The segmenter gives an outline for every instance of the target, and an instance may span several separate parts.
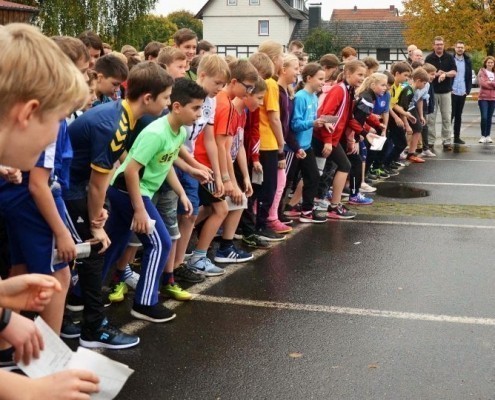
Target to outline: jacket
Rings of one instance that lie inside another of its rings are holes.
[[[478,99],[481,100],[495,101],[495,80],[491,82],[485,68],[481,68],[478,74],[478,80],[480,88]]]

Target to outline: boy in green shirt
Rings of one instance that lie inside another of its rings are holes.
[[[170,97],[169,114],[151,123],[141,132],[132,146],[126,159],[117,171],[108,192],[112,212],[106,226],[112,244],[106,252],[105,266],[110,266],[118,259],[127,245],[131,234],[129,227],[136,233],[143,245],[141,276],[137,285],[134,303],[130,314],[137,318],[157,323],[169,321],[176,315],[158,302],[158,290],[162,273],[170,251],[171,239],[161,217],[152,201],[152,197],[166,179],[168,183],[177,194],[185,210],[191,213],[192,206],[171,165],[178,156],[180,147],[184,143],[186,136],[184,125],[192,125],[201,115],[201,109],[206,93],[200,86],[190,80],[180,80],[175,83]]]

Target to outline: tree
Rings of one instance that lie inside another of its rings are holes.
[[[308,53],[310,61],[316,61],[320,59],[323,55],[330,53],[338,53],[340,50],[340,48],[336,42],[335,37],[328,31],[322,28],[314,28],[309,34],[304,42],[304,51]]]
[[[167,43],[169,40],[178,29],[177,25],[172,22],[166,17],[148,14],[137,19],[134,23],[133,41],[136,45],[138,49],[143,49],[149,42],[154,41],[165,43]]]
[[[191,13],[185,10],[177,11],[166,15],[169,20],[177,25],[178,29],[188,28],[194,31],[197,35],[200,40],[203,36],[203,26],[202,21],[198,19]]]

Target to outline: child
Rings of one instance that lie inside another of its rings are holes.
[[[196,81],[197,77],[196,75],[190,68],[191,63],[196,54],[197,44],[198,40],[197,36],[195,32],[187,28],[182,28],[175,33],[173,37],[174,42],[174,46],[180,50],[186,55],[187,61],[186,78],[191,80]]]
[[[147,61],[156,61],[156,60],[161,49],[165,47],[166,46],[162,43],[156,41],[152,41],[145,46],[144,51],[144,60]]]
[[[325,83],[318,98],[319,102],[319,107],[322,103],[330,89],[335,83],[333,79],[335,72],[339,70],[339,66],[340,62],[337,56],[333,54],[327,54],[322,56],[319,62],[324,70],[325,74]]]
[[[95,67],[95,71],[97,74],[97,78],[96,93],[98,100],[93,103],[93,106],[95,106],[113,101],[113,98],[120,89],[121,84],[127,79],[128,72],[128,68],[125,62],[118,57],[112,54],[108,54],[99,58],[96,62]]]
[[[95,68],[95,64],[99,57],[104,54],[103,49],[103,43],[101,39],[97,34],[93,32],[88,30],[81,33],[78,37],[83,43],[87,48],[90,55],[90,59],[89,66],[90,70]]]
[[[131,234],[127,227],[131,227],[137,234],[144,247],[143,252],[141,272],[131,313],[136,318],[158,323],[165,322],[175,318],[175,314],[162,305],[158,300],[158,289],[163,268],[167,259],[171,244],[170,237],[163,221],[151,199],[166,179],[169,184],[177,194],[185,210],[192,212],[192,206],[179,182],[172,166],[186,137],[184,125],[190,125],[199,118],[205,93],[202,88],[193,82],[185,80],[178,80],[170,96],[170,87],[163,95],[164,105],[168,104],[171,111],[166,117],[162,117],[148,125],[138,136],[124,162],[117,170],[108,194],[112,210],[107,226],[112,243],[105,256],[105,265],[109,266],[113,264],[127,245]],[[150,226],[150,219],[155,221],[154,227]]]
[[[165,65],[169,74],[175,79],[183,78],[186,76],[187,64],[187,59],[185,54],[179,49],[172,47],[166,47],[160,50],[157,60],[157,62]]]
[[[317,100],[316,92],[320,91],[324,83],[325,74],[321,66],[316,63],[311,63],[306,65],[302,71],[302,81],[305,87],[296,93],[294,100],[294,110],[291,121],[291,129],[295,136],[295,143],[293,148],[286,147],[287,173],[287,183],[286,190],[292,186],[292,182],[299,172],[301,172],[303,181],[302,203],[299,221],[305,223],[320,223],[324,222],[328,219],[319,215],[314,209],[314,199],[316,195],[319,177],[319,173],[314,153],[311,147],[312,136],[314,127],[322,127],[324,124],[323,120],[317,118],[318,98]]]
[[[428,63],[424,63],[423,67],[428,74],[429,78],[428,91],[428,99],[423,101],[423,114],[426,116],[427,122],[428,123],[424,124],[421,132],[422,136],[422,152],[419,157],[436,157],[436,155],[433,151],[433,145],[429,145],[429,134],[428,127],[430,124],[427,120],[434,116],[433,110],[434,112],[435,103],[433,87],[431,83],[436,77],[436,67]]]

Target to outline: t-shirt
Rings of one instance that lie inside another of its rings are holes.
[[[91,109],[86,112],[69,125],[68,130],[74,155],[70,171],[70,186],[68,191],[64,193],[64,198],[68,200],[80,199],[86,197],[86,189],[92,170],[104,173],[110,173],[113,169],[114,164],[126,149],[125,144],[127,137],[131,135],[136,123],[135,119],[126,100],[107,103]]]
[[[313,124],[317,117],[318,101],[316,94],[307,91],[303,89],[297,92],[294,99],[294,109],[292,117],[291,126],[292,131],[293,131],[300,146],[304,150],[308,150],[311,146],[313,131]]]
[[[186,142],[184,143],[186,147],[191,154],[194,154],[195,144],[197,139],[200,134],[204,129],[206,125],[214,125],[215,112],[216,106],[216,101],[214,97],[210,97],[206,97],[202,107],[202,114],[200,118],[191,126],[187,126],[185,127],[187,134]]]
[[[407,85],[403,89],[400,94],[398,103],[397,104],[403,108],[406,112],[413,110],[416,106],[415,102],[414,101],[414,90],[411,86]]]
[[[391,92],[390,107],[391,108],[393,108],[394,105],[398,104],[398,100],[401,92],[403,88],[403,85],[401,84],[397,85],[394,83],[391,87],[390,94]]]
[[[377,96],[373,110],[374,115],[375,114],[380,115],[389,111],[390,99],[390,92],[386,91],[382,96]]]
[[[124,174],[124,170],[132,158],[143,166],[140,175],[140,191],[141,195],[151,198],[157,191],[163,183],[173,163],[178,157],[179,150],[186,137],[186,131],[184,127],[181,127],[178,132],[174,132],[170,125],[168,117],[161,117],[150,124],[138,135],[125,160],[117,170],[112,181],[112,185],[123,190],[127,190]]]
[[[279,103],[279,88],[277,83],[272,77],[265,80],[267,87],[263,104],[260,108],[260,150],[265,151],[274,150],[278,150],[278,145],[276,137],[270,126],[268,114],[269,111],[276,112],[280,112]]]
[[[425,62],[434,65],[437,69],[446,72],[453,70],[457,70],[456,64],[454,58],[451,54],[444,52],[441,56],[437,56],[434,51],[426,57]],[[451,92],[452,86],[453,78],[447,76],[442,82],[438,82],[438,76],[436,76],[432,83],[435,93],[443,94]]]

